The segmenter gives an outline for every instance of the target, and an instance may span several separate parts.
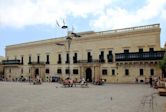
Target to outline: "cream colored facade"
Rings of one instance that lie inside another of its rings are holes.
[[[1,61],[5,59],[3,56],[0,56],[0,78],[3,77],[4,73],[3,75],[3,64],[2,66]]]
[[[158,66],[159,59],[158,58],[150,60],[146,58],[142,60],[137,57],[137,59],[131,56],[138,56],[138,54],[130,56],[131,59],[124,60],[120,58],[120,55],[118,59],[118,53],[128,52],[128,54],[137,53],[142,50],[142,52],[149,52],[149,50],[156,51],[160,51],[160,24],[149,25],[129,28],[98,32],[89,31],[91,32],[78,33],[82,36],[80,37],[72,37],[72,39],[69,54],[71,64],[66,63],[66,61],[68,50],[68,43],[65,37],[56,38],[26,43],[8,46],[6,48],[6,60],[19,60],[24,64],[9,64],[5,65],[5,76],[13,78],[19,77],[22,75],[26,77],[33,76],[36,74],[40,76],[43,80],[47,80],[51,76],[58,76],[62,78],[65,78],[69,76],[66,69],[70,68],[70,74],[71,78],[78,78],[78,79],[83,77],[87,80],[92,81],[102,79],[106,79],[106,82],[111,83],[134,83],[137,77],[139,81],[143,81],[147,78],[152,75],[161,75],[161,72]],[[73,62],[74,57],[77,57],[77,63]],[[87,62],[88,56],[91,62]],[[58,61],[61,61],[61,64],[58,64]],[[101,61],[98,57],[102,57]],[[31,64],[28,64],[30,60],[31,60]],[[123,58],[128,55],[123,55]],[[56,45],[60,43],[62,45]],[[46,65],[47,60],[49,62]],[[112,59],[109,63],[108,61]],[[37,65],[37,60],[39,62]]]

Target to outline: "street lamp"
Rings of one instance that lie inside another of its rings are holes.
[[[71,35],[69,35],[68,27],[69,26],[65,25],[64,19],[63,21],[64,25],[62,26],[59,25],[58,21],[56,21],[58,26],[59,27],[66,30],[67,34],[66,41],[67,39],[67,46],[66,50],[67,48],[66,52],[67,50],[69,60],[68,65],[69,75],[69,79],[71,77],[70,66],[70,49],[71,45],[72,37],[82,37],[76,33],[72,32],[74,31],[70,32]],[[66,45],[59,43],[58,43],[55,45],[64,46]]]
[[[67,50],[69,60],[68,65],[69,75],[69,79],[71,77],[70,74],[71,76],[70,72],[71,74],[70,69],[70,48],[72,39],[69,35],[68,26],[64,24],[65,25],[61,26],[61,28],[66,30],[67,34],[66,41],[67,39],[67,46],[66,52]],[[66,46],[64,45],[66,44],[56,43],[56,45],[62,46]],[[59,23],[57,21],[57,25],[60,27]],[[65,48],[66,48],[66,47],[65,47]]]

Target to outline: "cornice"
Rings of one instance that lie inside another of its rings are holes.
[[[144,35],[150,33],[160,33],[161,28],[160,30],[159,24],[155,24],[151,25],[141,26],[128,28],[112,30],[99,32],[87,33],[89,34],[84,35],[81,37],[73,38],[72,42],[78,42],[76,43],[86,42],[84,41],[88,42],[100,39],[113,39],[126,38],[131,37],[132,34],[133,36],[140,35]],[[37,41],[24,43],[14,45],[10,45],[6,47],[6,50],[19,49],[30,47],[43,46],[54,44],[56,45],[56,43],[65,43],[66,41],[65,37],[58,37],[60,38],[56,38],[50,39]]]

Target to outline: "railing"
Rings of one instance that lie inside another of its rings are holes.
[[[138,52],[124,53],[116,53],[115,56],[115,60],[118,61],[133,61],[148,60],[161,60],[164,56],[165,51],[155,51],[151,52]]]
[[[30,62],[27,64],[32,65],[45,65],[47,63],[45,62]]]
[[[58,61],[57,64],[62,64],[62,61]]]
[[[19,60],[15,59],[17,60],[2,60],[2,64],[4,65],[8,65],[19,64],[23,64],[19,62],[21,61]]]
[[[112,30],[100,32],[97,32],[97,34],[102,35],[112,33],[124,32],[128,32],[136,30],[141,30],[155,28],[159,28],[160,26],[160,24],[154,24],[150,25],[140,26],[127,28]]]
[[[95,59],[90,61],[86,60],[78,60],[77,63],[97,63],[101,62],[97,59]]]

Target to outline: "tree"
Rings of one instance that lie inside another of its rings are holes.
[[[166,77],[166,52],[162,60],[160,60],[159,65],[159,66],[162,71],[162,75],[165,79]]]

